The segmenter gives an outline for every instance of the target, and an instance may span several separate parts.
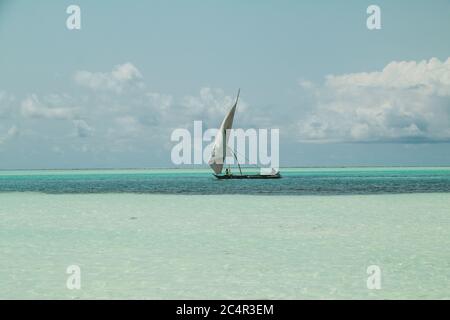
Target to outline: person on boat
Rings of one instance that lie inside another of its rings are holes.
[[[225,175],[230,176],[231,174],[231,172],[229,168],[226,168],[225,173]]]

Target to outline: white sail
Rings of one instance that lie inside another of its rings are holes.
[[[233,122],[235,112],[239,97],[239,90],[235,103],[223,120],[218,132],[217,133],[212,150],[211,156],[208,163],[213,170],[216,174],[220,174],[222,171],[226,156],[227,145],[229,136],[227,130],[231,129]]]

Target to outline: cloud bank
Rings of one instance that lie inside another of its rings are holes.
[[[380,71],[327,76],[323,85],[317,86],[307,81],[303,81],[299,84],[305,92],[311,94],[313,101],[312,108],[297,123],[298,136],[300,141],[317,142],[408,142],[412,143],[450,141],[450,58],[443,62],[433,57],[428,61],[410,61],[392,62]]]
[[[217,127],[235,98],[235,92],[227,92],[219,88],[203,87],[191,94],[180,96],[156,91],[146,85],[141,71],[131,63],[118,64],[108,72],[90,71],[75,71],[72,80],[79,87],[76,93],[30,94],[20,97],[0,90],[0,142],[2,151],[18,142],[29,148],[36,148],[35,153],[53,153],[59,156],[82,153],[96,160],[101,165],[116,155],[138,154],[151,160],[155,157],[168,162],[173,144],[170,140],[171,131],[177,128],[191,129],[194,120],[203,120],[204,129]],[[281,142],[294,146],[296,142],[407,143],[450,142],[450,59],[443,61],[433,58],[427,61],[390,62],[381,71],[328,75],[320,85],[303,79],[295,89],[308,100],[308,104],[273,105],[249,105],[241,97],[236,125],[243,128],[280,128]]]
[[[44,97],[44,103],[36,94],[32,94],[21,102],[21,113],[23,117],[28,118],[35,118],[58,119],[72,119],[75,115],[75,109],[66,105],[69,102],[67,97],[56,95],[52,95]]]
[[[132,63],[128,62],[123,64],[115,66],[111,72],[101,73],[103,72],[77,71],[74,76],[74,80],[78,85],[89,88],[93,90],[101,90],[112,91],[117,93],[121,93],[128,88],[134,86],[141,86],[142,74]]]

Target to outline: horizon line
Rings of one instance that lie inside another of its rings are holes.
[[[184,170],[188,169],[193,170],[204,169],[206,170],[210,168],[204,167],[198,167],[194,168],[190,167],[122,167],[88,167],[84,168],[80,167],[78,168],[10,168],[6,169],[0,168],[0,171],[48,171],[65,170],[70,171],[93,170],[169,170]],[[450,168],[450,164],[446,165],[340,165],[332,166],[334,165],[326,166],[328,165],[320,166],[280,166],[279,169],[301,169],[303,168],[307,169],[316,168]],[[252,167],[242,167],[248,169],[259,169]]]

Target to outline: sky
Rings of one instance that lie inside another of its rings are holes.
[[[242,88],[234,128],[280,128],[280,166],[433,166],[450,165],[450,1],[363,1],[230,1],[182,0],[148,1],[56,1],[0,0],[0,169],[73,168],[127,168],[172,167],[171,150],[176,143],[169,138],[176,128],[191,128],[195,120],[202,120],[204,128],[217,128],[230,107],[238,89]],[[81,7],[81,30],[68,30],[66,8],[73,3]],[[381,30],[368,30],[366,9],[373,3],[381,8]]]

